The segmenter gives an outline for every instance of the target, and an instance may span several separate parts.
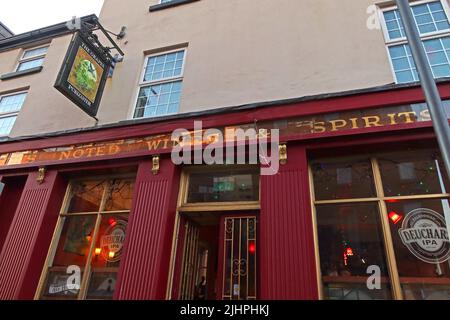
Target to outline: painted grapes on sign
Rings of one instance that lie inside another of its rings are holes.
[[[88,99],[94,104],[96,97],[100,84],[102,76],[103,70],[93,58],[88,54],[84,48],[80,47],[78,51],[70,72],[68,82],[73,86]]]

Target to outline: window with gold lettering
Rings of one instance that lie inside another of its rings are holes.
[[[119,179],[78,180],[70,183],[55,235],[41,280],[39,299],[112,299],[122,256],[128,221],[128,216],[132,202],[134,186],[134,179]]]

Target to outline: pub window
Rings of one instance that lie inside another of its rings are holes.
[[[189,173],[188,186],[185,202],[189,204],[196,203],[207,203],[242,202],[259,202],[259,168],[255,167],[245,168],[236,168],[219,169],[209,172],[202,170],[198,171],[194,169]]]
[[[19,61],[16,72],[17,71],[23,71],[34,68],[42,66],[49,47],[47,46],[41,46],[43,47],[39,47],[30,49],[25,49]]]
[[[84,180],[74,181],[70,183],[65,203],[63,207],[41,281],[39,299],[112,299],[114,291],[121,259],[123,255],[123,248],[134,186],[134,180],[126,179],[99,179],[97,180]],[[79,288],[70,286],[77,283],[72,275],[76,268],[80,269]]]
[[[13,94],[0,96],[0,137],[4,136],[8,136],[12,129],[14,125],[17,118],[19,112],[22,107],[26,97],[28,93],[17,93]]]
[[[433,1],[423,1],[411,3],[413,15],[421,37],[428,59],[430,65],[435,78],[447,77],[450,76],[450,36],[449,9],[447,1],[435,0]],[[419,80],[417,71],[406,37],[402,21],[398,9],[390,7],[382,9],[383,28],[391,64],[397,83],[403,83],[417,81]]]
[[[140,87],[134,114],[134,118],[156,117],[178,113],[182,88],[184,65],[186,53],[185,49],[147,56],[145,60],[146,61],[141,79]]]
[[[433,149],[417,149],[386,153],[360,158],[336,158],[313,161],[311,165],[311,175],[314,183],[313,194],[315,206],[315,215],[323,299],[450,299],[450,245],[447,226],[450,220],[450,194],[448,180],[438,151]],[[374,269],[379,277],[380,288],[369,288],[367,281]]]

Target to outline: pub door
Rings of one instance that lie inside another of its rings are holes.
[[[198,274],[201,257],[199,255],[200,252],[199,247],[199,238],[200,232],[198,224],[189,219],[185,219],[185,232],[183,256],[183,260],[181,269],[182,275],[180,286],[179,297],[180,300],[194,300],[197,296],[196,288],[197,289],[199,273]]]
[[[181,300],[255,300],[257,296],[257,241],[256,216],[238,216],[223,215],[216,213],[184,214],[180,227],[184,229],[182,240],[182,262],[179,270],[180,278],[177,297]]]
[[[222,219],[223,232],[221,254],[220,253],[222,270],[220,273],[222,278],[221,285],[220,299],[225,300],[257,300],[257,216],[223,216]]]

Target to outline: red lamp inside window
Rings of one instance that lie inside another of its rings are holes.
[[[256,251],[256,244],[253,242],[251,242],[248,247],[249,252],[250,254],[254,254]]]
[[[353,249],[349,247],[349,248],[346,249],[346,255],[349,256],[353,256],[354,252],[353,254]]]
[[[108,221],[109,225],[113,227],[117,224],[117,223],[116,219],[112,218],[111,217]]]
[[[391,221],[395,224],[396,224],[402,220],[403,218],[403,216],[393,211],[392,210],[389,214],[389,217]]]

